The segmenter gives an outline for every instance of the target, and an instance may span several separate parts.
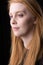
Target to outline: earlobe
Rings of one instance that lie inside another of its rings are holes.
[[[33,19],[35,25],[37,23],[36,19],[37,21],[37,17],[34,16]]]

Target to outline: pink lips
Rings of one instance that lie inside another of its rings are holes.
[[[13,27],[13,30],[17,31],[19,28],[20,27]]]

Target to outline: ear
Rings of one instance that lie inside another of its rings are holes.
[[[34,23],[32,24],[36,24],[37,23],[36,19],[37,21],[37,17],[34,16],[33,19]]]

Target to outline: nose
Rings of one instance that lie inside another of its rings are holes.
[[[17,24],[16,20],[13,20],[12,24]]]
[[[15,18],[13,18],[12,23],[13,24],[17,24],[17,22]]]

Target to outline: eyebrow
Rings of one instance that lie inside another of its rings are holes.
[[[16,13],[22,12],[26,13],[25,10],[20,10],[22,11],[17,11]]]
[[[17,10],[19,11],[15,12],[16,14],[20,12],[24,12],[26,15],[26,11],[24,10],[19,10],[21,11]],[[9,15],[13,15],[10,13],[9,11]]]

